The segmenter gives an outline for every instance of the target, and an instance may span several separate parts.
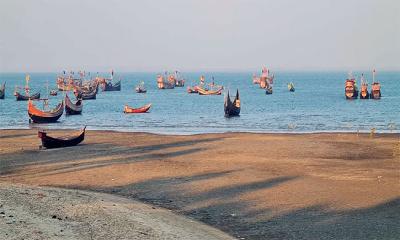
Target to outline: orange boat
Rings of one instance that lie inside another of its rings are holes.
[[[151,104],[152,103],[148,104],[138,108],[134,108],[130,107],[127,105],[125,105],[124,109],[124,113],[144,113],[148,112],[149,108],[150,110]]]
[[[39,109],[35,107],[32,100],[28,100],[28,114],[31,119],[34,123],[46,123],[55,122],[60,118],[63,113],[64,109],[64,103],[62,102],[55,108],[53,110],[45,111],[39,110]]]

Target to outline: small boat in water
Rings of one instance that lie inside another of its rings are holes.
[[[83,103],[82,99],[79,99],[74,103],[71,101],[67,94],[66,94],[64,102],[65,102],[65,110],[67,115],[72,115],[81,114],[82,112],[83,107]]]
[[[118,81],[114,83],[110,81],[111,82],[105,82],[101,84],[102,91],[121,91],[121,80]]]
[[[290,92],[294,92],[295,90],[294,85],[291,81],[288,85],[288,89]]]
[[[57,90],[51,90],[50,93],[51,96],[57,96],[58,93]]]
[[[269,86],[265,88],[266,92],[266,95],[269,95],[273,93],[273,91],[272,86]]]
[[[63,113],[64,109],[64,103],[62,102],[59,104],[53,109],[48,111],[44,111],[40,110],[34,105],[32,100],[28,100],[28,114],[31,120],[35,123],[49,123],[56,122],[60,118]]]
[[[15,92],[14,95],[16,96],[16,100],[19,101],[28,101],[29,99],[34,100],[39,99],[40,97],[40,92],[39,92],[32,94],[28,94],[30,93],[23,95],[18,92]]]
[[[198,93],[198,89],[199,87],[198,86],[194,86],[194,87],[189,86],[187,89],[187,92],[190,93]]]
[[[3,83],[0,88],[0,99],[4,99],[5,97],[5,83]]]
[[[353,77],[351,72],[350,71],[348,78],[346,79],[345,86],[345,93],[346,99],[357,99],[358,95],[358,89],[357,87],[355,78]]]
[[[138,108],[134,108],[130,107],[127,105],[124,106],[124,113],[144,113],[148,112],[149,108],[150,110],[151,104],[151,103]]]
[[[364,76],[362,73],[361,78],[361,84],[360,95],[360,99],[368,99],[369,97],[368,87],[368,83],[365,81]]]
[[[143,81],[138,85],[136,86],[135,91],[138,93],[146,93],[147,91],[145,87],[144,88],[144,83]]]
[[[381,97],[381,87],[379,82],[375,81],[375,75],[376,71],[374,69],[373,71],[373,82],[371,86],[371,90],[370,97],[372,99],[380,99]]]
[[[98,84],[94,85],[96,86],[92,86],[89,90],[84,90],[82,89],[80,90],[77,88],[74,89],[74,95],[75,95],[77,99],[87,100],[91,100],[96,99],[96,97],[98,90]]]
[[[184,87],[185,83],[185,80],[178,71],[175,71],[175,75],[174,77],[175,83],[175,87]]]
[[[225,96],[224,107],[225,117],[228,117],[239,116],[241,107],[240,108],[240,104],[239,93],[237,89],[237,91],[236,96],[233,102],[231,100],[229,94],[229,90],[228,92],[226,98]]]
[[[82,142],[84,140],[86,127],[84,127],[78,134],[71,136],[58,137],[54,137],[48,136],[46,132],[43,130],[39,130],[38,132],[38,136],[41,140],[42,142],[42,146],[48,149],[54,148],[58,148],[75,146]]]
[[[169,77],[166,71],[165,76],[161,75],[162,74],[157,75],[157,87],[160,89],[174,89],[176,83],[175,81],[175,77],[173,75],[169,75]],[[168,81],[164,80],[168,78]]]
[[[201,88],[200,87],[198,88],[197,89],[199,95],[221,95],[223,89],[222,85],[221,87],[217,88],[219,89],[213,90]]]

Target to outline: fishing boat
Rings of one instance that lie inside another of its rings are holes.
[[[102,91],[121,91],[121,80],[118,81],[114,83],[110,81],[109,82],[105,82],[102,84],[101,85]]]
[[[82,99],[78,99],[75,103],[72,102],[68,96],[68,94],[66,94],[64,102],[65,104],[65,111],[67,115],[72,115],[81,114],[82,112],[83,107],[83,103]]]
[[[19,101],[28,101],[30,99],[35,100],[40,98],[40,94],[39,92],[29,95],[31,94],[25,95],[23,95],[18,92],[15,92],[14,95],[16,96],[16,100]]]
[[[195,87],[188,86],[187,91],[189,93],[198,93],[198,88],[200,87],[196,86],[193,86]]]
[[[14,93],[14,97],[15,95],[17,101],[27,101],[30,99],[35,100],[40,98],[40,92],[34,93],[35,94],[30,94],[30,90],[29,86],[30,76],[28,75],[27,74],[25,80],[26,82],[25,87],[22,88],[25,90],[25,94],[18,93],[20,92],[17,90],[21,88],[17,87],[16,88]]]
[[[222,85],[221,87],[217,88],[219,89],[213,90],[201,88],[200,87],[198,88],[197,89],[199,95],[221,95],[223,89]]]
[[[75,88],[74,91],[74,95],[75,95],[77,99],[87,100],[91,100],[96,99],[96,96],[98,92],[98,84],[96,84],[96,85],[90,88],[88,89],[90,90],[86,90]]]
[[[51,90],[50,93],[51,96],[57,96],[58,92],[55,90]]]
[[[274,74],[270,74],[270,70],[265,67],[263,67],[261,77],[259,79],[259,84],[260,88],[265,89],[271,86],[272,88],[274,78]]]
[[[269,95],[273,93],[273,91],[272,86],[267,86],[269,87],[265,88],[266,92],[266,95]]]
[[[3,83],[0,88],[0,99],[4,99],[5,97],[5,83]]]
[[[373,71],[373,81],[371,86],[371,90],[370,97],[372,99],[380,99],[381,97],[381,87],[379,82],[375,81],[375,75],[376,71],[374,69]]]
[[[165,76],[164,76],[160,74],[157,77],[157,87],[160,89],[173,89],[175,86],[175,79],[173,75],[171,75],[168,77],[168,81],[164,80],[167,78],[167,73],[165,73]]]
[[[38,133],[38,137],[40,138],[42,142],[42,146],[48,149],[54,148],[58,148],[75,146],[82,142],[84,140],[86,127],[84,127],[78,134],[70,136],[58,137],[54,137],[48,136],[46,132],[43,130],[39,130]]]
[[[175,87],[184,87],[185,83],[185,80],[178,71],[175,71],[174,74]]]
[[[64,103],[62,102],[55,107],[54,109],[47,111],[43,111],[39,109],[34,105],[32,100],[28,100],[28,114],[31,120],[35,123],[48,123],[55,122],[60,118],[63,113],[64,109]]]
[[[241,107],[240,106],[239,91],[237,90],[236,96],[233,102],[231,100],[229,94],[229,90],[228,92],[226,98],[225,96],[224,107],[225,117],[228,117],[239,116]]]
[[[148,112],[149,108],[150,110],[151,104],[151,103],[138,108],[134,108],[130,107],[127,105],[124,106],[124,113],[144,113]]]
[[[145,87],[144,88],[144,83],[143,81],[138,85],[136,86],[135,91],[138,93],[146,93],[147,91]]]
[[[360,99],[368,99],[369,97],[368,87],[368,83],[366,82],[364,78],[364,74],[362,74],[361,77],[361,84],[360,95]]]
[[[294,92],[295,90],[294,85],[291,81],[288,85],[288,89],[290,92]]]
[[[357,87],[355,78],[353,77],[351,72],[350,71],[348,78],[346,79],[345,86],[345,93],[346,99],[356,99],[358,96],[358,89]]]
[[[252,78],[253,84],[260,84],[260,77],[257,77],[256,73],[255,75],[254,73]]]

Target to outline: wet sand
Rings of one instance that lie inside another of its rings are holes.
[[[31,186],[48,186],[108,193],[140,201],[171,210],[175,213],[206,223],[238,238],[251,239],[397,239],[400,235],[400,134],[381,134],[371,137],[367,134],[256,134],[242,133],[208,134],[188,136],[170,136],[139,133],[126,133],[99,131],[89,131],[83,144],[72,148],[48,150],[39,150],[40,143],[35,130],[0,130],[0,181],[6,184],[22,183]],[[55,134],[64,134],[60,130]]]

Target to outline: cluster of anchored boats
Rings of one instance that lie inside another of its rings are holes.
[[[374,69],[372,73],[373,79],[370,92],[368,90],[368,84],[364,77],[364,74],[361,75],[361,91],[359,91],[357,86],[355,77],[353,77],[352,73],[349,73],[349,75],[345,83],[345,93],[346,99],[357,99],[359,95],[361,100],[362,99],[380,99],[381,97],[381,88],[380,83],[375,80],[375,75],[376,71]]]

